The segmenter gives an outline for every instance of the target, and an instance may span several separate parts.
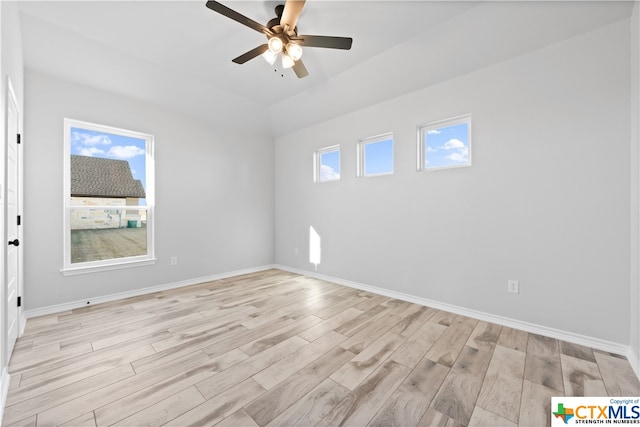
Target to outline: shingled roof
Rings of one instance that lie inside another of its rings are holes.
[[[94,197],[105,198],[109,197],[118,198],[146,198],[145,191],[140,180],[134,179],[127,161],[76,155],[71,155],[70,170],[71,174],[71,196],[86,197]]]

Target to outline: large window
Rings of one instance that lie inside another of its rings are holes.
[[[154,186],[153,135],[95,124],[65,119],[64,134],[65,147],[64,240],[64,274],[71,274],[117,268],[154,262],[153,226]]]
[[[390,133],[360,140],[358,144],[357,173],[358,177],[367,177],[393,174],[394,170],[394,145],[393,134]]]
[[[418,141],[417,145],[418,153],[418,170],[428,170],[455,167],[471,166],[471,115],[466,115],[459,117],[425,125],[418,127]]]
[[[337,144],[336,146],[327,147],[319,150],[314,153],[314,182],[320,182],[335,181],[340,179],[340,148]]]

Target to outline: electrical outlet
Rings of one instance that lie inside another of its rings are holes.
[[[294,255],[298,255],[299,254],[299,250],[298,248],[294,248]]]
[[[171,265],[174,266],[178,264],[178,260],[176,256],[172,256],[174,257],[171,257]]]
[[[508,280],[508,292],[518,294],[519,292],[519,282],[516,280]]]

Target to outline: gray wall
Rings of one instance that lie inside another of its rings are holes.
[[[431,87],[277,138],[275,147],[276,235],[276,264],[312,271],[308,258],[308,227],[313,226],[322,238],[322,260],[318,273],[496,315],[627,345],[630,332],[630,177],[630,32],[628,19],[565,41]],[[473,113],[473,167],[416,173],[416,125],[464,114]],[[356,179],[356,143],[359,138],[392,131],[395,135],[395,175],[365,179]],[[341,143],[342,153],[342,178],[339,182],[312,184],[312,154],[315,149]],[[520,295],[507,294],[507,279],[520,280]]]
[[[19,103],[22,104],[24,97],[24,78],[23,63],[22,40],[20,25],[19,13],[16,2],[7,1],[9,2],[2,2],[0,13],[2,17],[1,25],[2,31],[2,94],[6,95],[6,79],[8,75],[11,78],[14,90]],[[6,102],[6,98],[2,97],[2,106]],[[2,122],[2,129],[4,129],[4,116]]]
[[[635,370],[640,374],[640,269],[640,149],[640,28],[640,12],[638,3],[634,3],[634,7],[630,22],[631,35],[630,40],[631,47],[630,52],[631,66],[630,70],[631,76],[631,104],[630,108],[631,130],[631,153],[630,157],[631,169],[631,191],[630,195],[631,205],[631,254],[630,258],[631,268],[630,295],[630,350],[636,362]]]
[[[28,69],[25,74],[25,194],[24,218],[25,302],[27,310],[109,295],[271,264],[273,260],[273,142],[270,137],[230,130],[178,115],[158,107],[57,79]],[[63,260],[63,121],[64,117],[149,133],[155,135],[156,187],[156,253],[158,260],[155,265],[65,277],[60,271]],[[178,266],[170,266],[171,256],[178,256]]]

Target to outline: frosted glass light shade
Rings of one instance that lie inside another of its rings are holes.
[[[286,46],[286,51],[289,56],[295,61],[299,60],[301,57],[303,52],[302,47],[298,44],[289,42]]]
[[[276,54],[280,53],[281,52],[283,48],[283,44],[282,40],[278,37],[273,37],[269,39],[268,44],[269,50]]]
[[[283,54],[282,57],[282,65],[283,69],[287,69],[293,67],[295,61],[289,56],[287,54]]]
[[[262,55],[263,58],[271,65],[273,65],[275,62],[277,58],[278,54],[271,51],[272,50],[266,50]]]

